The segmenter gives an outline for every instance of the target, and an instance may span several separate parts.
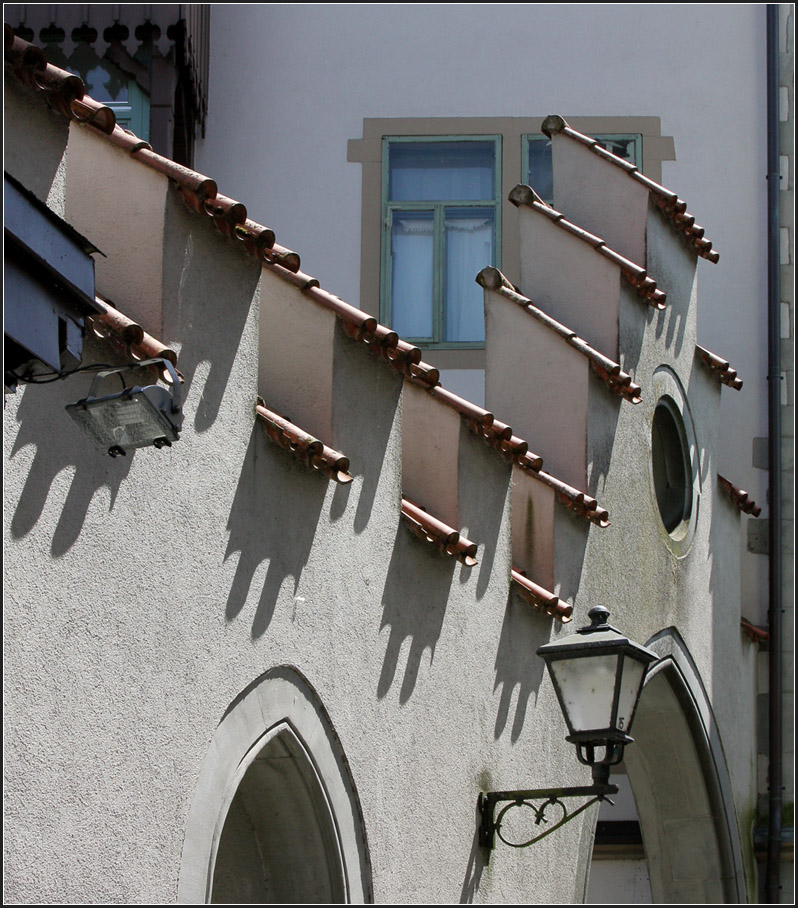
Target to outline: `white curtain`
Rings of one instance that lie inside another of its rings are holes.
[[[446,264],[445,315],[444,340],[454,342],[485,341],[483,290],[474,280],[478,272],[493,262],[493,221],[492,212],[480,212],[480,216],[465,216],[449,209],[445,222]]]
[[[391,244],[392,259],[391,316],[392,327],[401,337],[420,338],[433,338],[433,237],[434,229],[433,216],[431,212],[394,212],[393,217]]]

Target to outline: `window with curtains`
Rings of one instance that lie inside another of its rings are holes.
[[[476,274],[487,265],[499,265],[501,139],[497,136],[468,137],[387,137],[383,139],[383,224],[382,247],[382,319],[405,339],[432,346],[465,348],[483,346],[485,336],[482,288],[475,281]]]
[[[551,142],[545,135],[523,135],[524,146],[522,182],[531,186],[545,202],[551,203],[554,198]],[[600,135],[594,136],[599,144],[613,154],[640,167],[641,160],[642,135],[625,134],[623,135]]]

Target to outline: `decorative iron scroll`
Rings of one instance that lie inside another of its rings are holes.
[[[505,844],[515,848],[525,848],[549,835],[594,804],[605,800],[614,805],[614,802],[607,796],[618,793],[618,787],[610,784],[596,784],[592,786],[479,793],[478,805],[481,819],[479,830],[479,845],[489,849],[494,849],[496,834]],[[550,822],[552,810],[556,811],[553,824],[524,842],[513,842],[504,837],[501,831],[502,821],[507,811],[515,808],[525,807],[534,811],[536,827]],[[564,799],[578,798],[589,798],[585,803],[570,811]],[[496,804],[507,802],[494,817]],[[540,802],[540,806],[535,806],[535,801]]]

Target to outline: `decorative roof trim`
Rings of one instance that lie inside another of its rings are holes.
[[[732,502],[741,512],[758,517],[761,512],[761,507],[757,505],[755,501],[749,497],[748,493],[732,484],[729,480],[718,474],[718,481],[720,486],[728,496]]]
[[[540,611],[558,619],[562,624],[569,623],[572,619],[573,607],[569,604],[564,603],[555,595],[532,581],[516,569],[511,569],[511,581],[524,599],[531,605]]]
[[[740,623],[743,632],[752,641],[761,645],[769,644],[770,636],[769,631],[753,624],[744,618],[741,618]]]
[[[731,368],[729,362],[712,353],[700,345],[696,345],[696,353],[700,359],[718,381],[736,390],[740,390],[743,385],[743,380],[738,377],[737,371]]]
[[[415,534],[425,541],[431,543],[443,554],[455,557],[465,565],[471,567],[477,564],[477,544],[470,541],[456,530],[432,516],[406,498],[402,498],[401,505],[401,513],[406,523]]]
[[[261,420],[269,437],[290,454],[307,469],[318,472],[340,484],[350,484],[353,478],[349,473],[349,459],[274,412],[266,408],[260,397],[255,408],[257,418]]]
[[[571,486],[554,476],[541,470],[529,470],[524,463],[516,464],[528,475],[552,489],[561,505],[572,511],[578,516],[589,520],[601,528],[605,528],[610,525],[608,511],[599,505],[595,498]]]
[[[167,360],[177,369],[177,356],[176,352],[145,332],[141,326],[129,318],[116,308],[112,302],[99,296],[95,296],[95,302],[101,312],[88,318],[87,325],[94,335],[110,342],[117,351],[129,359],[140,360],[159,358]],[[171,378],[165,368],[157,371],[164,381],[170,382]],[[182,381],[182,375],[178,372],[178,375]]]
[[[523,439],[514,435],[510,426],[496,419],[492,413],[444,388],[439,384],[431,386],[415,376],[410,374],[411,381],[425,388],[432,397],[458,412],[464,419],[469,429],[485,441],[488,446],[499,452],[507,462],[516,464],[532,471],[539,470],[542,465],[542,458],[528,450],[528,443]]]
[[[608,525],[605,511],[597,508],[595,501],[553,477],[539,473],[543,459],[528,450],[527,442],[513,435],[510,427],[494,418],[493,414],[440,387],[438,370],[421,361],[421,351],[371,316],[322,289],[316,279],[300,271],[300,259],[296,253],[276,243],[273,230],[248,219],[245,206],[219,193],[215,181],[154,152],[147,143],[117,125],[109,132],[106,112],[98,113],[97,122],[86,119],[86,109],[98,104],[86,96],[82,79],[48,64],[41,49],[16,37],[10,27],[5,27],[5,59],[20,81],[44,93],[47,100],[66,117],[95,131],[142,163],[163,174],[176,185],[189,208],[199,214],[210,217],[223,235],[239,241],[248,255],[259,260],[265,268],[298,287],[304,294],[334,312],[341,320],[345,331],[349,336],[366,344],[371,351],[387,361],[402,374],[463,415],[472,430],[525,472],[538,477],[557,490],[561,501],[567,506],[601,526]],[[72,100],[83,101],[84,107],[72,109]],[[306,438],[315,441],[298,427],[291,427]],[[342,456],[330,449],[331,455]]]
[[[508,199],[518,207],[528,207],[544,215],[568,233],[584,241],[604,257],[619,267],[624,277],[644,302],[656,309],[665,309],[666,294],[657,288],[656,282],[648,276],[645,268],[632,262],[607,246],[603,239],[566,220],[564,215],[549,205],[527,184],[518,184],[509,194]]]
[[[642,400],[640,387],[632,382],[630,375],[622,371],[620,365],[597,351],[572,331],[535,306],[532,301],[520,294],[499,270],[493,267],[486,267],[478,275],[476,279],[481,286],[496,292],[525,309],[527,313],[556,333],[571,346],[586,357],[594,371],[610,390],[633,404],[638,404]]]
[[[322,289],[316,279],[300,272],[300,258],[297,253],[276,243],[274,231],[248,219],[245,205],[219,193],[215,181],[154,152],[147,143],[115,124],[114,113],[86,96],[83,82],[78,77],[47,64],[42,51],[14,36],[13,29],[5,29],[6,58],[21,81],[43,92],[62,114],[78,123],[93,128],[132,157],[165,176],[176,185],[189,208],[199,214],[209,216],[223,235],[241,243],[246,253],[277,275],[299,287],[304,294],[334,312],[341,320],[350,336],[365,343],[375,353],[392,364],[397,370],[427,385],[435,385],[439,379],[438,370],[422,361],[419,348],[398,338],[396,332],[379,324],[375,318]],[[74,105],[76,98],[82,106]],[[89,117],[87,111],[96,111]]]
[[[552,115],[545,119],[542,125],[542,132],[550,138],[555,133],[565,135],[586,147],[603,159],[622,169],[633,179],[647,189],[655,204],[663,211],[674,227],[696,254],[714,263],[719,260],[719,254],[712,248],[712,244],[704,235],[705,229],[695,224],[695,218],[686,211],[686,203],[673,192],[640,173],[635,165],[625,161],[603,148],[595,139],[580,133],[570,127],[562,116]]]

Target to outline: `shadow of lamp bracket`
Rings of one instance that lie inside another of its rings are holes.
[[[564,638],[540,647],[537,652],[545,661],[569,731],[566,740],[576,745],[578,761],[592,768],[593,786],[481,792],[478,801],[479,820],[479,845],[492,850],[497,835],[505,844],[518,848],[527,847],[555,831],[594,804],[606,800],[613,804],[609,796],[618,792],[618,787],[609,783],[610,767],[622,761],[625,746],[633,742],[629,733],[648,667],[658,658],[654,652],[628,639],[608,623],[609,611],[599,605],[589,610],[591,624]],[[510,809],[523,807],[533,810],[535,826],[546,827],[523,842],[513,842],[504,837],[501,830],[502,820]],[[574,809],[569,809],[565,802],[575,798],[588,799]]]
[[[77,424],[100,447],[114,457],[126,454],[128,450],[152,445],[157,448],[168,447],[178,439],[183,418],[180,379],[172,363],[162,358],[151,358],[96,373],[86,398],[66,406],[66,410]],[[157,365],[168,372],[171,382],[171,390],[156,384],[145,386],[126,386],[122,374],[130,368]],[[99,381],[116,374],[120,376],[122,391],[101,397],[95,396],[95,389]]]

